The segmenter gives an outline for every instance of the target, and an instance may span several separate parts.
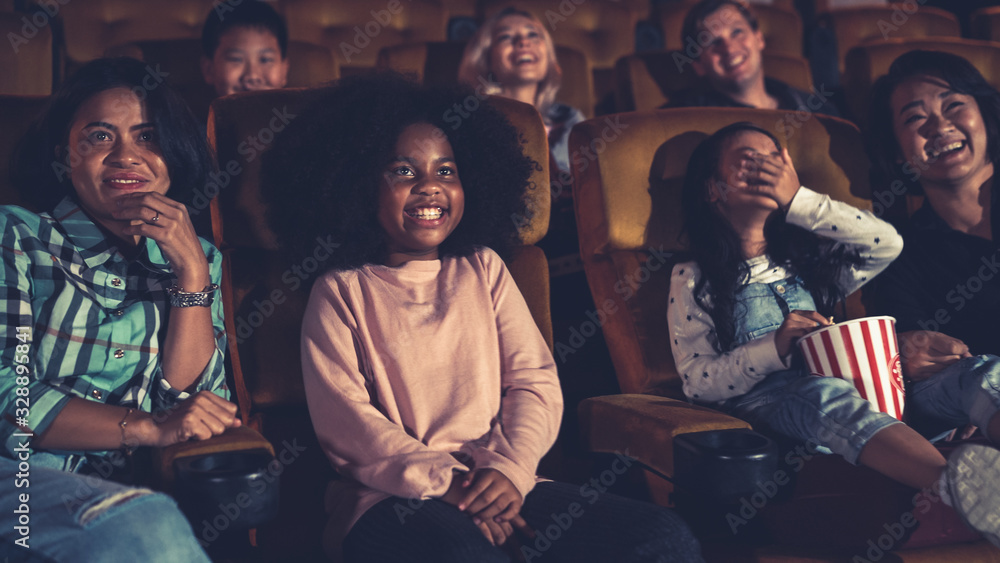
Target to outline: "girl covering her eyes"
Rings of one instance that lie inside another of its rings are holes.
[[[540,459],[555,441],[562,412],[562,398],[553,358],[501,257],[518,239],[516,218],[529,216],[523,200],[535,162],[523,155],[518,132],[490,104],[484,104],[456,127],[444,121],[449,109],[473,93],[424,89],[391,74],[347,79],[330,89],[280,136],[264,160],[264,194],[270,205],[272,225],[284,246],[295,255],[311,254],[318,238],[338,243],[327,272],[315,280],[302,327],[303,372],[310,414],[321,445],[342,478],[331,483],[326,496],[331,518],[323,542],[330,557],[352,561],[510,561],[514,558],[544,561],[701,561],[698,545],[682,521],[666,509],[605,494],[596,499],[584,497],[579,486],[540,481],[535,474]],[[571,514],[572,524],[557,541],[539,545],[536,531],[552,524],[552,514]]]
[[[993,516],[1000,510],[998,450],[971,444],[956,450],[948,463],[931,443],[907,425],[875,409],[844,379],[811,375],[796,355],[795,340],[829,323],[834,305],[883,270],[902,250],[902,240],[893,227],[871,214],[802,187],[788,153],[771,133],[749,123],[736,123],[722,129],[697,146],[688,165],[683,194],[684,217],[694,260],[674,266],[668,310],[671,346],[686,396],[695,401],[709,403],[752,423],[755,427],[796,441],[819,443],[853,463],[865,465],[909,486],[934,489],[974,528],[995,544],[1000,543],[1000,525]],[[966,409],[976,422],[991,429],[1000,428],[1000,394],[994,387],[972,385],[952,390],[956,409]],[[975,468],[971,474],[961,469],[962,465]]]

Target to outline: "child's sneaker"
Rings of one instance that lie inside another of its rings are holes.
[[[981,534],[995,546],[1000,547],[1000,450],[980,444],[965,444],[954,451],[947,461],[946,477],[953,506],[968,526]]]

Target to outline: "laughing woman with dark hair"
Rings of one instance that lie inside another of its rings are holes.
[[[27,462],[41,487],[30,489],[32,518],[39,518],[31,546],[49,559],[114,561],[127,560],[176,561],[207,560],[170,499],[143,489],[126,488],[94,476],[128,481],[128,453],[139,446],[164,446],[191,439],[206,439],[240,423],[228,398],[223,363],[225,340],[221,304],[213,299],[221,276],[219,251],[196,235],[184,205],[194,188],[205,185],[212,157],[193,117],[178,96],[164,84],[146,88],[147,66],[137,60],[101,59],[86,65],[62,87],[19,145],[11,169],[17,187],[40,214],[12,206],[0,207],[3,254],[1,316],[5,329],[0,368],[0,438],[0,467],[12,474]],[[2,526],[0,547],[10,548],[17,537],[12,524]],[[13,477],[0,495],[9,507],[17,495]]]
[[[927,368],[933,371],[969,352],[1000,354],[1000,272],[996,230],[1000,224],[995,167],[1000,160],[1000,92],[990,86],[974,66],[959,56],[941,52],[915,51],[900,56],[874,87],[870,138],[877,171],[881,177],[875,189],[925,195],[924,206],[913,215],[903,233],[906,247],[898,260],[876,281],[874,297],[876,307],[896,317],[900,331],[941,331],[962,342],[934,337],[934,346],[947,352],[943,358],[926,358]]]
[[[950,417],[922,408],[921,397],[941,397],[940,387],[950,378],[981,372],[992,376],[968,382],[963,387],[1000,386],[1000,367],[995,354],[1000,354],[1000,330],[996,321],[1000,314],[1000,249],[995,232],[1000,224],[994,168],[1000,159],[1000,95],[966,59],[944,52],[914,51],[898,57],[887,74],[876,82],[873,94],[871,141],[877,170],[882,177],[878,189],[923,194],[926,200],[903,231],[905,245],[902,255],[876,280],[870,297],[872,310],[896,317],[903,348],[903,368],[908,380],[910,422],[927,436],[969,423],[965,416]],[[1000,426],[988,428],[978,423],[992,440],[1000,441]],[[997,407],[983,404],[980,410]]]

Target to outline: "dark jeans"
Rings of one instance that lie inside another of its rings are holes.
[[[582,487],[563,483],[546,482],[538,484],[526,499],[520,514],[536,533],[536,538],[530,539],[517,534],[520,556],[527,562],[603,563],[662,562],[702,562],[699,544],[681,518],[668,509],[599,491],[587,485]],[[342,546],[347,563],[410,562],[461,563],[504,562],[514,561],[508,550],[491,545],[469,516],[448,503],[434,499],[420,502],[396,497],[384,500],[365,513],[348,534]]]

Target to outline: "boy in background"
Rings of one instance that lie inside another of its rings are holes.
[[[287,82],[288,64],[287,55],[288,33],[284,20],[271,6],[258,0],[245,0],[235,6],[225,3],[217,4],[206,20],[202,33],[203,56],[201,62],[202,73],[206,83],[214,87],[218,97],[244,91],[283,88]]]

